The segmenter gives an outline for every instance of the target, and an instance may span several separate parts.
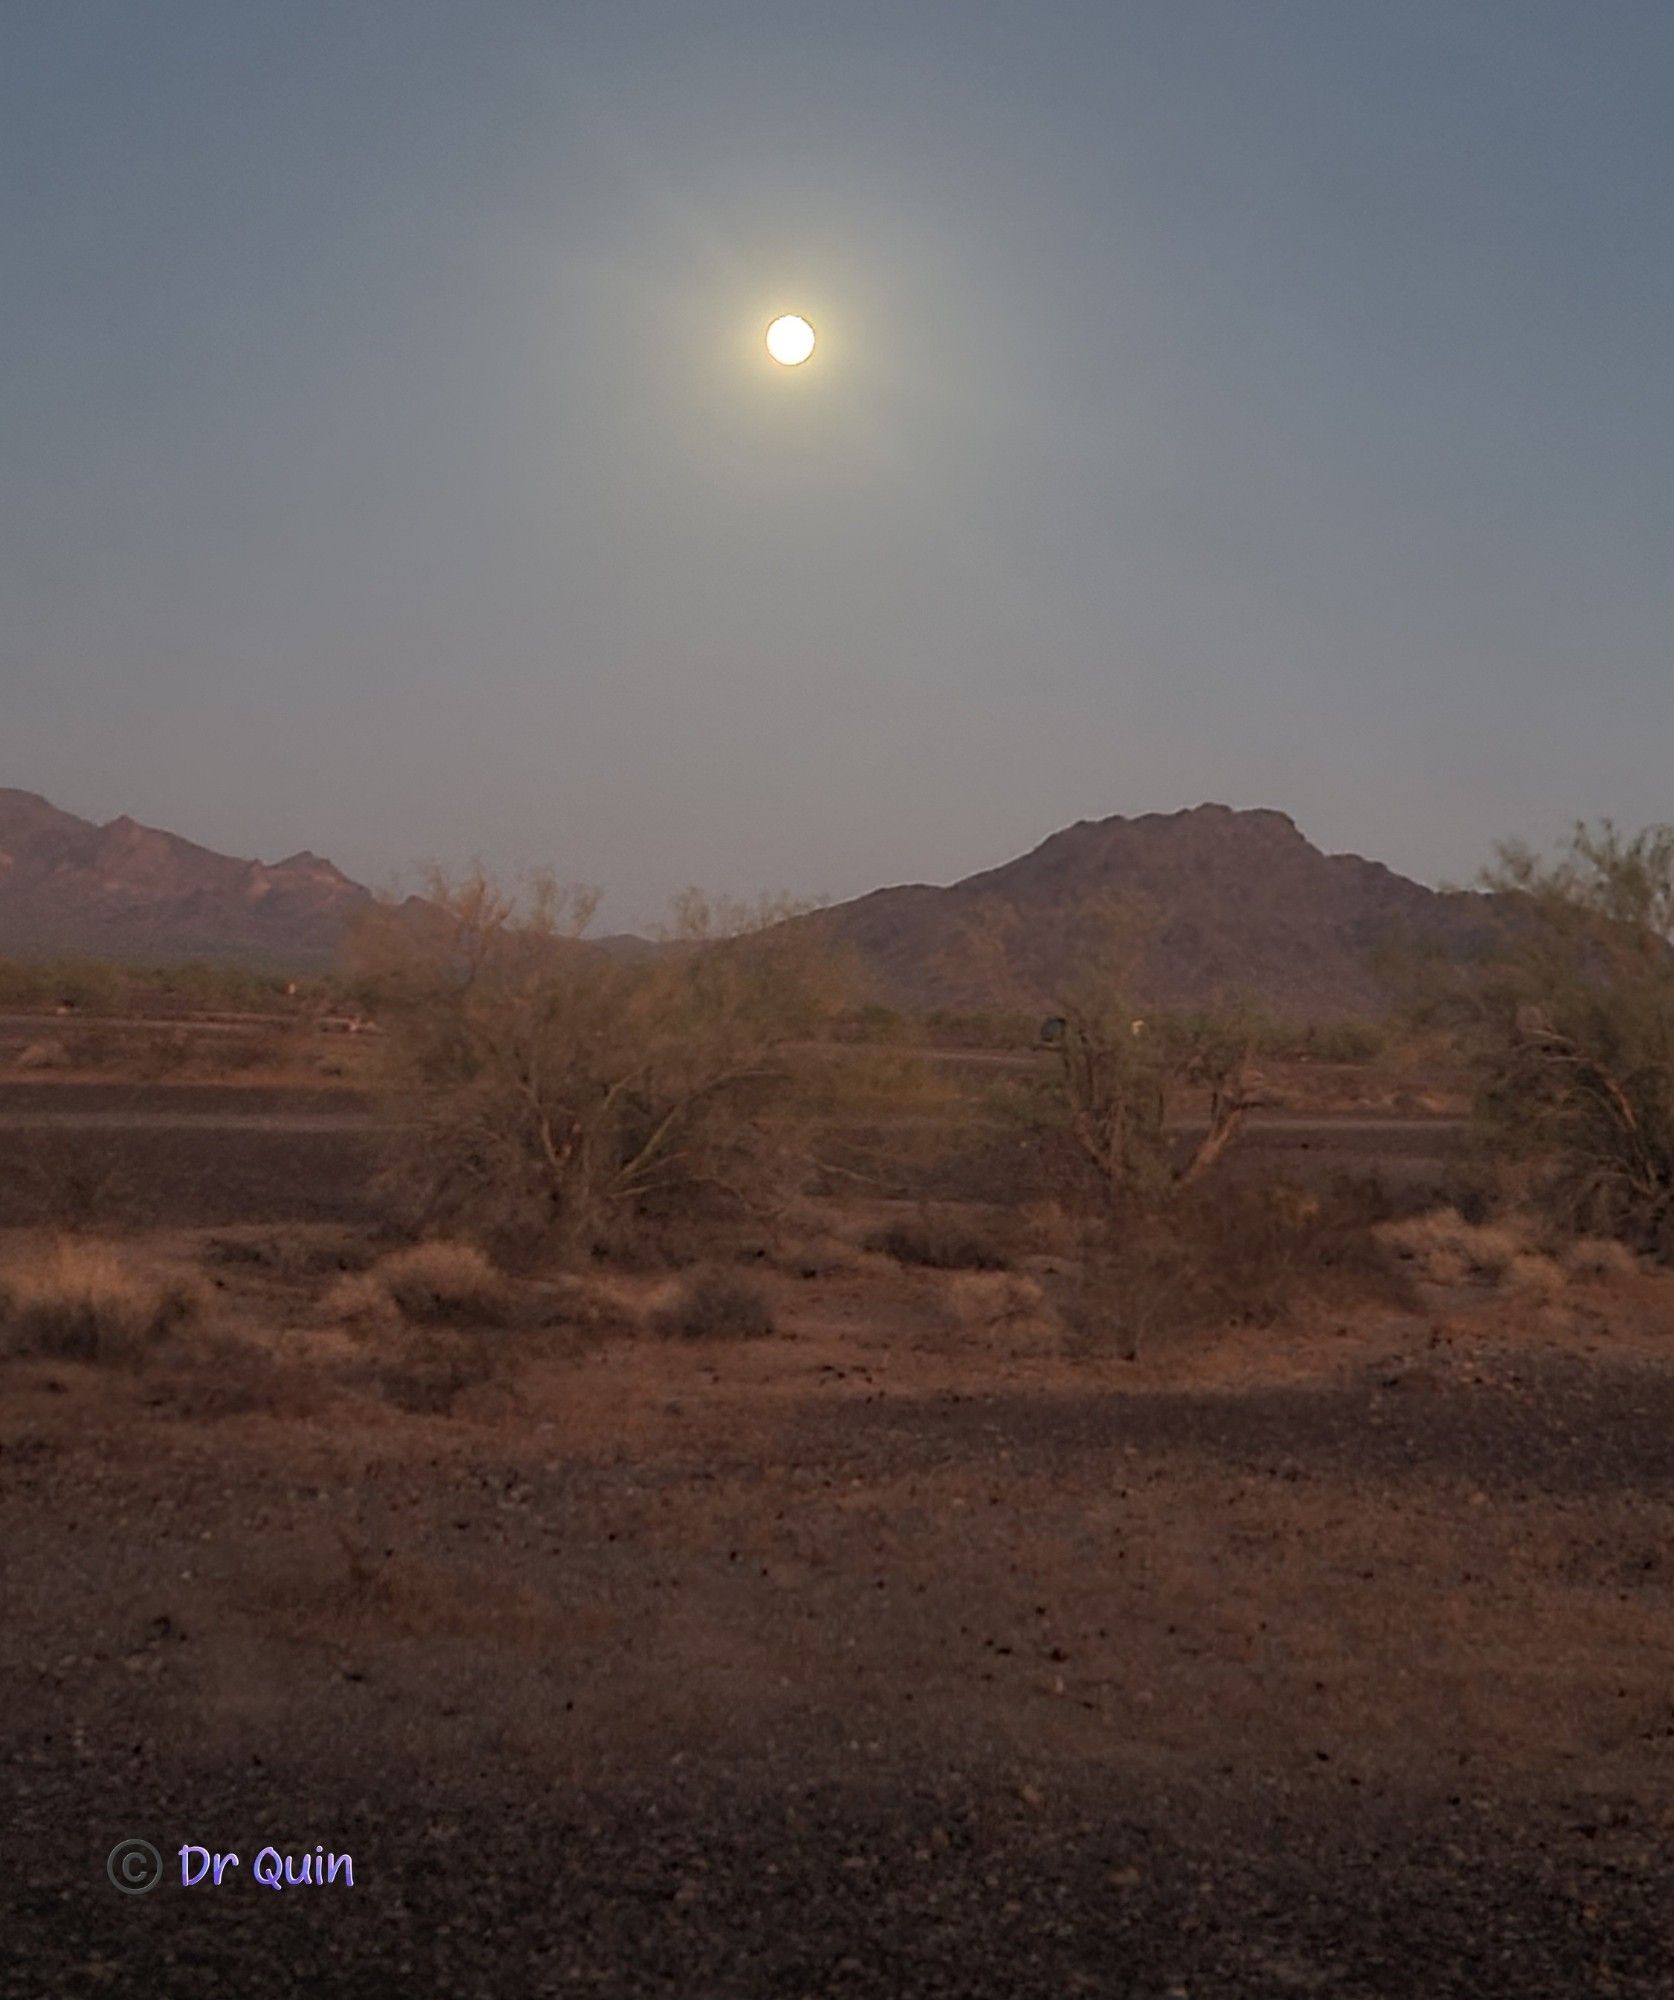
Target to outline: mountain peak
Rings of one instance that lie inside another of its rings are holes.
[[[1360,856],[1322,853],[1283,811],[1206,802],[1174,812],[1080,821],[1051,835],[1025,855],[944,888],[916,885],[879,890],[810,918],[868,967],[877,996],[899,1004],[986,1007],[1051,1001],[1076,970],[1094,911],[1126,906],[1139,914],[1144,941],[1133,997],[1156,1004],[1200,1004],[1219,995],[1244,994],[1278,1011],[1310,1017],[1383,1010],[1391,999],[1375,971],[1375,947],[1398,933],[1466,951],[1480,945],[1493,919],[1485,897],[1434,892]],[[330,963],[369,892],[308,848],[270,866],[222,855],[122,816],[100,828],[31,793],[0,788],[0,955],[78,954],[129,960],[229,959],[297,969]]]
[[[1080,821],[1053,834],[1024,856],[941,889],[909,888],[879,891],[825,913],[828,929],[869,967],[878,996],[899,1004],[977,1007],[1050,1001],[1074,973],[1092,911],[1125,906],[1138,917],[1143,938],[1133,997],[1156,1004],[1199,1004],[1219,996],[1244,995],[1280,1012],[1304,1016],[1383,1011],[1392,1000],[1375,967],[1376,947],[1398,935],[1432,937],[1465,950],[1478,941],[1491,920],[1483,898],[1440,894],[1355,855],[1329,855],[1314,846],[1285,812],[1205,803],[1178,811]]]
[[[331,963],[350,920],[369,895],[327,861],[305,850],[273,869],[215,852],[121,814],[102,826],[61,811],[35,794],[0,787],[0,955],[90,955],[103,958],[151,961],[198,959],[238,961],[294,969]]]

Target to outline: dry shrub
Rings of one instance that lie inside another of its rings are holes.
[[[1279,1184],[1221,1186],[1211,1197],[1195,1189],[1156,1214],[1089,1236],[1087,1253],[1068,1282],[1058,1287],[1058,1309],[1075,1341],[1090,1350],[1115,1350],[1130,1359],[1157,1339],[1235,1324],[1269,1326],[1309,1299],[1344,1304],[1375,1296],[1409,1304],[1408,1291],[1374,1229],[1383,1216],[1383,1192],[1373,1184],[1344,1181],[1320,1195]]]
[[[848,984],[815,928],[789,921],[785,906],[719,910],[691,893],[677,907],[675,935],[653,954],[623,957],[584,939],[597,894],[537,879],[529,896],[507,895],[481,873],[460,884],[437,878],[421,917],[410,910],[373,912],[356,943],[377,994],[388,1086],[395,1100],[387,1184],[407,1221],[481,1240],[503,1256],[580,1261],[595,1253],[624,1254],[661,1236],[714,1240],[718,1227],[775,1215],[809,1175],[817,1135],[836,1117],[899,1089],[912,1061],[907,1051],[831,1046]]]
[[[774,1333],[776,1322],[771,1300],[763,1286],[743,1273],[715,1268],[695,1273],[680,1283],[673,1295],[651,1316],[653,1330],[666,1336],[692,1339],[765,1337]]]
[[[1616,1239],[1649,1256],[1674,1263],[1674,826],[1655,826],[1629,838],[1606,821],[1597,829],[1577,827],[1565,853],[1547,862],[1519,843],[1504,847],[1483,885],[1497,893],[1506,916],[1495,950],[1484,962],[1434,972],[1430,1008],[1456,1025],[1473,1068],[1478,1133],[1494,1157],[1534,1177],[1532,1201],[1557,1230]]]
[[[1052,1327],[1053,1317],[1040,1284],[1031,1278],[1007,1272],[960,1272],[950,1281],[951,1303],[960,1320],[967,1325],[1013,1334],[1047,1331]]]
[[[258,1415],[292,1421],[317,1417],[328,1408],[342,1384],[330,1369],[322,1368],[315,1357],[295,1353],[289,1343],[276,1347],[226,1326],[196,1334],[186,1352],[160,1357],[147,1374],[148,1403],[196,1423]]]
[[[367,1368],[370,1383],[383,1398],[411,1414],[448,1415],[462,1395],[508,1375],[515,1357],[504,1336],[513,1323],[556,1324],[562,1315],[558,1299],[548,1301],[547,1311],[526,1312],[516,1287],[475,1246],[433,1239],[390,1253],[362,1272],[343,1277],[328,1291],[321,1305],[327,1315],[378,1334]]]
[[[914,1218],[895,1220],[867,1236],[866,1248],[905,1264],[943,1270],[1002,1271],[1009,1268],[1012,1260],[1009,1248],[993,1233],[954,1211],[923,1207]]]
[[[7,1353],[103,1364],[135,1363],[201,1318],[205,1302],[203,1290],[193,1279],[147,1267],[109,1244],[61,1238],[48,1248],[0,1273],[0,1344]]]
[[[530,1282],[519,1305],[518,1322],[539,1329],[572,1329],[583,1333],[629,1329],[637,1324],[637,1308],[607,1283],[564,1273],[555,1278]]]
[[[22,1070],[49,1070],[70,1068],[73,1062],[70,1050],[62,1041],[44,1040],[31,1043],[24,1047],[15,1058],[15,1067]]]
[[[1639,1270],[1639,1260],[1627,1245],[1614,1239],[1582,1236],[1563,1246],[1560,1259],[1564,1269],[1573,1277],[1581,1279],[1605,1279],[1632,1275]]]
[[[1415,1265],[1422,1276],[1434,1284],[1479,1283],[1493,1285],[1505,1279],[1515,1263],[1532,1253],[1527,1227],[1519,1222],[1471,1223],[1454,1208],[1444,1207],[1384,1225],[1378,1234],[1399,1256]]]
[[[1507,1289],[1534,1298],[1553,1298],[1565,1288],[1566,1272],[1553,1258],[1537,1251],[1525,1251],[1514,1256],[1505,1267],[1502,1280]]]
[[[372,1376],[380,1394],[395,1406],[415,1415],[450,1415],[461,1396],[506,1375],[508,1358],[505,1341],[480,1329],[432,1325],[405,1332],[392,1350],[380,1355]]]
[[[395,1321],[423,1325],[470,1325],[504,1327],[513,1320],[516,1301],[512,1286],[481,1251],[472,1245],[436,1240],[420,1243],[381,1258],[369,1270],[346,1277],[330,1289],[322,1303],[328,1316],[351,1321]]]

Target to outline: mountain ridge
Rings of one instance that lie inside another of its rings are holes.
[[[310,971],[330,964],[353,918],[372,901],[371,892],[307,849],[273,865],[226,855],[124,815],[102,824],[67,813],[36,793],[0,787],[0,954],[25,957],[80,955],[134,961],[202,958]]]
[[[1152,1004],[1195,1004],[1237,991],[1280,1012],[1315,1015],[1380,1012],[1392,998],[1375,964],[1378,947],[1402,937],[1460,955],[1482,948],[1493,928],[1493,899],[1471,891],[1434,891],[1358,854],[1328,854],[1311,844],[1286,812],[1208,803],[1174,812],[1078,821],[1050,834],[1026,853],[945,886],[917,882],[880,888],[804,919],[855,957],[875,999],[906,1007],[1048,1004],[1085,954],[1096,912],[1120,908],[1139,917],[1134,996]],[[200,958],[303,971],[329,966],[373,893],[307,847],[271,864],[231,857],[123,815],[102,825],[65,812],[37,793],[0,787],[0,956],[83,956],[140,962]],[[600,939],[617,953],[650,949],[641,939]]]
[[[1026,853],[941,889],[921,883],[877,890],[820,914],[826,933],[863,963],[877,998],[897,1006],[992,1006],[1000,988],[1017,1004],[1048,1004],[1086,952],[1100,911],[1126,911],[1134,920],[1134,998],[1153,1004],[1192,1005],[1237,993],[1289,1015],[1376,1013],[1394,998],[1377,962],[1380,948],[1408,942],[1463,956],[1482,950],[1495,931],[1495,904],[1479,892],[1433,890],[1358,854],[1327,854],[1309,842],[1289,815],[1272,808],[1242,810],[1209,803],[1172,812],[1081,821],[1052,833]]]

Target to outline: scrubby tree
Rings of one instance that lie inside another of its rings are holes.
[[[1133,973],[1145,935],[1146,917],[1120,905],[1103,904],[1084,911],[1077,928],[1084,941],[1078,974],[1061,991],[1052,1017],[1057,1116],[1098,1186],[1103,1209],[1110,1216],[1158,1207],[1178,1190],[1195,1184],[1225,1155],[1261,1095],[1262,1084],[1253,1062],[1265,1025],[1254,1009],[1235,1003],[1187,1012],[1153,1009],[1135,1000]],[[1193,1109],[1205,1115],[1205,1129],[1183,1158],[1177,1134]]]
[[[1067,995],[1061,1004],[1062,1029],[1054,1043],[1069,1133],[1114,1210],[1144,1207],[1200,1180],[1227,1152],[1260,1097],[1261,1082],[1251,1062],[1260,1024],[1248,1010],[1233,1007],[1189,1013],[1141,1015],[1119,990],[1093,984]],[[1175,1129],[1188,1103],[1205,1105],[1207,1126],[1184,1159],[1180,1158]]]
[[[433,879],[425,904],[375,912],[356,944],[359,969],[387,1033],[387,1077],[399,1123],[390,1176],[414,1218],[466,1231],[501,1248],[573,1256],[665,1229],[769,1212],[797,1193],[813,1127],[839,1092],[826,1035],[849,997],[842,974],[811,927],[783,922],[784,905],[725,906],[689,891],[658,948],[625,955],[586,939],[598,894],[539,877],[522,895],[507,892],[479,870],[462,880]]]
[[[1505,897],[1502,941],[1486,963],[1450,980],[1446,995],[1474,1063],[1478,1125],[1491,1148],[1526,1170],[1535,1198],[1565,1225],[1614,1237],[1665,1259],[1674,1259],[1674,826],[1657,826],[1627,837],[1607,821],[1594,829],[1579,825],[1558,858],[1546,861],[1521,844],[1503,846],[1483,885]]]

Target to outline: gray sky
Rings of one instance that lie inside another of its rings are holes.
[[[1311,836],[1431,878],[1469,876],[1500,834],[1553,838],[1577,815],[1674,818],[1674,7],[1648,2],[1191,0],[735,5],[535,0],[5,0],[0,16],[0,776],[98,819],[124,812],[265,859],[307,844],[379,884],[423,860],[543,863],[608,886],[607,923],[641,922],[680,884],[848,895],[896,879],[947,879],[1002,860],[1070,820],[1219,801],[1286,808]],[[759,339],[778,310],[806,312],[822,335],[808,368],[776,370]]]

